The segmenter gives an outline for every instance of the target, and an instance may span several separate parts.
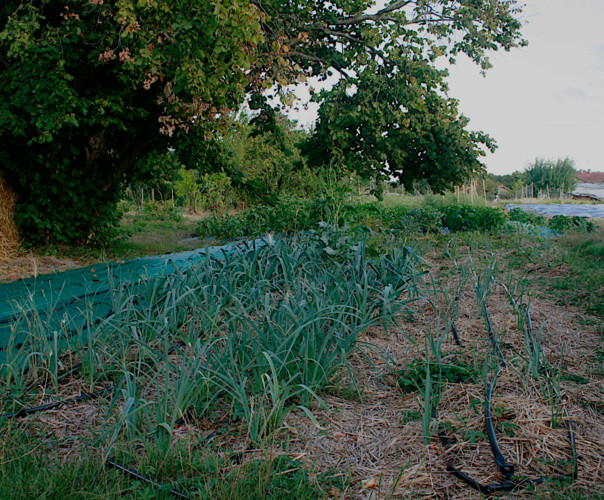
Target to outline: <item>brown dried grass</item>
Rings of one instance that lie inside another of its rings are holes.
[[[0,263],[4,263],[16,257],[19,243],[19,235],[18,230],[13,218],[16,202],[16,195],[6,182],[0,171]]]

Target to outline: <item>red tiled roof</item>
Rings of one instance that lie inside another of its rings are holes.
[[[576,172],[576,179],[581,182],[586,183],[604,183],[604,172],[584,172],[578,171],[580,172]]]

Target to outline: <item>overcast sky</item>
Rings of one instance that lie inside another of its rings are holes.
[[[471,119],[469,129],[487,131],[497,142],[500,148],[493,154],[489,154],[484,160],[490,173],[502,174],[524,169],[537,157],[552,159],[569,156],[580,170],[604,171],[604,0],[527,0],[523,20],[527,23],[522,33],[529,42],[528,47],[493,53],[489,56],[494,66],[483,79],[478,67],[461,58],[450,70],[450,96],[460,99],[460,111]],[[296,116],[303,124],[312,121],[312,113]]]

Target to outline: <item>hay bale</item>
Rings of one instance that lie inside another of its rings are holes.
[[[6,182],[0,171],[0,261],[6,261],[16,256],[19,242],[19,237],[18,230],[13,218],[16,201],[16,196],[14,192]]]

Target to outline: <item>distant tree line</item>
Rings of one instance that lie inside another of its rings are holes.
[[[527,197],[537,197],[539,193],[547,193],[551,196],[558,196],[562,193],[568,193],[576,187],[576,176],[575,161],[567,157],[562,159],[550,160],[538,158],[534,161],[523,171],[516,171],[511,174],[499,175],[488,173],[484,176],[486,195],[493,198],[497,195],[499,186],[503,185],[510,190],[514,196],[523,195]]]

